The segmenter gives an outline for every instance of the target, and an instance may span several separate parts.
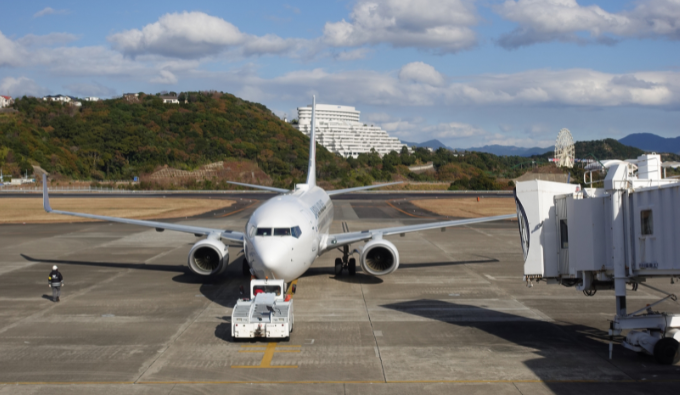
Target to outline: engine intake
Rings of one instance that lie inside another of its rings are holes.
[[[227,246],[219,240],[204,239],[196,243],[189,252],[188,261],[189,266],[192,272],[201,275],[213,275],[222,273],[227,266],[229,259]]]
[[[390,241],[379,239],[381,240],[373,240],[369,242],[364,246],[360,259],[360,263],[363,271],[375,276],[380,276],[390,274],[398,268],[399,264],[399,255],[396,247]]]

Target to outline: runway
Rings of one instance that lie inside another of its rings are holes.
[[[173,394],[261,393],[268,390],[312,394],[439,394],[452,392],[507,394],[591,393],[616,390],[618,394],[677,393],[680,386],[680,366],[660,366],[651,357],[639,355],[615,345],[613,361],[608,359],[607,330],[614,311],[614,291],[602,291],[590,299],[571,288],[541,284],[528,289],[522,281],[523,262],[516,222],[507,221],[388,237],[399,249],[402,264],[394,274],[378,278],[359,272],[355,277],[333,275],[333,251],[321,256],[298,282],[295,300],[295,329],[289,342],[234,343],[230,335],[230,314],[242,283],[240,246],[230,247],[230,265],[225,276],[211,281],[191,274],[186,267],[187,252],[198,239],[192,235],[108,223],[0,225],[0,394],[85,394],[96,393]],[[331,231],[341,233],[341,221],[357,230],[441,220],[439,216],[412,206],[402,194],[398,198],[373,195],[364,198],[334,199],[335,219]],[[262,197],[253,195],[227,209],[176,222],[241,231]],[[60,304],[48,300],[47,274],[55,263],[66,277]],[[628,297],[629,309],[637,309],[660,298],[642,288]],[[668,300],[654,308],[671,313],[680,313],[680,305]],[[677,293],[677,287],[664,282],[649,282],[667,291]]]

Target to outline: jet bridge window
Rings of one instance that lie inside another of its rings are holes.
[[[257,236],[271,236],[272,234],[272,229],[270,228],[257,228],[256,235]]]
[[[563,219],[561,220],[560,221],[560,236],[561,248],[564,249],[568,249],[568,229],[567,220]]]
[[[291,234],[291,229],[289,228],[274,228],[274,236],[290,236]]]
[[[643,210],[640,212],[641,218],[641,235],[653,235],[653,214],[652,210]]]

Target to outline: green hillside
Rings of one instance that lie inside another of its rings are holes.
[[[627,146],[614,139],[603,139],[605,140],[583,141],[579,141],[574,143],[575,153],[575,157],[581,159],[595,159],[599,160],[608,159],[625,159],[636,158],[644,153],[644,151],[633,147]],[[552,158],[555,152],[551,151],[534,157],[545,158]]]
[[[25,97],[16,101],[17,114],[8,114],[0,120],[0,162],[8,173],[18,174],[26,169],[31,173],[30,163],[38,164],[47,171],[76,179],[110,180],[131,179],[135,176],[153,171],[155,167],[166,164],[176,168],[190,170],[204,164],[230,158],[239,158],[254,161],[278,184],[288,184],[294,179],[300,179],[306,172],[308,157],[308,138],[282,121],[263,105],[242,100],[230,94],[193,92],[188,94],[188,104],[164,104],[158,96],[140,94],[138,101],[133,103],[120,99],[83,103],[81,108]],[[318,147],[319,172],[327,177],[336,177],[343,161],[323,148]]]
[[[33,165],[39,165],[57,179],[105,182],[111,180],[130,180],[134,177],[148,175],[164,166],[181,170],[195,170],[204,165],[220,161],[239,161],[264,172],[276,186],[290,187],[306,178],[309,139],[290,125],[282,121],[263,105],[246,101],[229,94],[214,92],[192,92],[180,95],[181,104],[164,104],[159,96],[142,94],[129,101],[123,98],[83,103],[81,108],[27,97],[16,100],[14,113],[0,113],[0,165],[5,173],[17,176],[27,170],[31,175]],[[381,157],[374,152],[347,159],[331,153],[321,146],[317,146],[318,178],[326,188],[349,187],[396,180],[451,183],[451,189],[491,189],[512,188],[510,180],[537,166],[547,165],[552,152],[530,158],[474,152],[458,154],[443,148],[433,152],[419,147],[412,153],[405,149]],[[611,138],[602,141],[576,142],[576,158],[636,158],[642,151],[622,144]],[[201,182],[172,186],[183,188],[228,188],[223,179],[212,179]],[[417,174],[409,171],[408,166],[432,162],[435,169]],[[160,184],[149,181],[142,184],[142,188],[162,188]],[[576,170],[571,170],[575,179],[583,176]]]

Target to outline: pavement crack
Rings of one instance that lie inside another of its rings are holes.
[[[138,384],[141,379],[153,366],[163,355],[178,338],[200,317],[207,309],[211,305],[212,301],[207,301],[203,309],[196,313],[195,313],[194,317],[190,317],[178,330],[163,346],[159,351],[157,356],[149,364],[134,381],[135,384]]]
[[[378,357],[380,361],[383,377],[384,382],[387,383],[384,365],[382,357],[380,351],[372,320],[368,308],[365,296],[363,283],[361,286],[362,296],[364,304],[371,328],[375,344],[375,349]]]

